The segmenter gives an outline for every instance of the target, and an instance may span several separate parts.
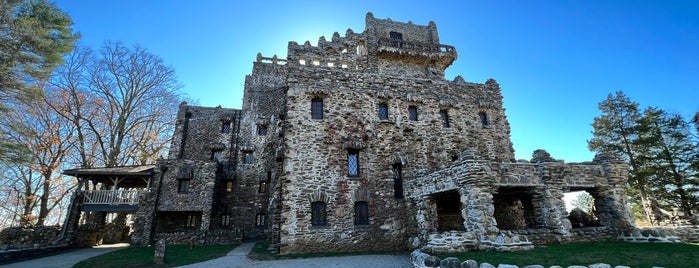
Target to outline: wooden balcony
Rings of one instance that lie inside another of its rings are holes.
[[[83,191],[84,195],[82,209],[84,211],[104,211],[108,212],[125,211],[137,211],[138,209],[139,195],[146,190],[122,190],[119,189],[115,190],[97,190]]]

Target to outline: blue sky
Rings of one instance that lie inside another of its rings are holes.
[[[127,45],[141,45],[174,67],[186,93],[200,105],[241,108],[245,74],[249,74],[257,53],[285,58],[288,41],[316,43],[320,36],[331,37],[334,31],[343,35],[348,28],[362,33],[366,13],[370,11],[377,17],[425,25],[431,20],[437,24],[441,43],[455,46],[459,57],[447,71],[447,80],[461,74],[467,81],[482,83],[489,78],[495,78],[501,86],[517,159],[529,159],[533,150],[544,148],[555,158],[569,162],[590,161],[593,156],[585,143],[591,136],[593,118],[600,115],[596,105],[610,93],[621,90],[643,107],[654,106],[689,117],[699,110],[699,1],[458,1],[450,2],[434,1],[162,1],[123,0],[115,1],[60,0],[56,4],[71,16],[75,23],[74,28],[82,34],[81,44],[96,48],[105,40],[120,41]]]

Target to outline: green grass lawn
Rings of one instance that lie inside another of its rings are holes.
[[[142,246],[140,247],[130,247],[100,255],[77,263],[74,267],[80,268],[105,267],[156,267],[153,263],[154,253],[155,247]],[[166,263],[157,267],[171,267],[180,266],[204,261],[224,256],[229,252],[241,244],[209,245],[197,246],[190,250],[188,245],[169,245],[166,257]]]
[[[649,267],[658,266],[668,268],[679,267],[677,268],[699,267],[699,244],[644,243],[612,242],[597,242],[595,243],[580,243],[551,245],[527,251],[509,252],[486,252],[482,251],[445,255],[437,255],[442,259],[449,257],[456,257],[463,261],[470,259],[475,260],[479,263],[487,262],[495,265],[502,264],[510,264],[522,267],[528,265],[539,264],[545,266],[559,265],[564,267],[572,265],[581,265],[585,266],[595,263],[604,263],[609,264],[613,267],[617,265],[623,265],[633,267]]]

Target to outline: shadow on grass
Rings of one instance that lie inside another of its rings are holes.
[[[165,264],[156,266],[153,262],[155,247],[149,246],[130,247],[100,255],[77,263],[74,267],[78,268],[105,267],[172,267],[185,265],[205,261],[223,256],[241,244],[207,245],[197,246],[191,249],[189,245],[181,244],[177,244],[168,246]]]

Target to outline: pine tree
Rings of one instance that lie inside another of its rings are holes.
[[[647,219],[651,224],[656,223],[660,217],[657,212],[656,204],[651,199],[648,192],[649,182],[648,174],[641,170],[641,164],[637,158],[639,154],[637,147],[638,139],[638,123],[641,118],[641,115],[638,109],[638,104],[630,100],[622,91],[618,91],[614,95],[609,94],[606,100],[600,102],[598,107],[602,115],[594,118],[593,129],[593,138],[587,142],[590,150],[599,154],[608,154],[628,162],[630,166],[629,177],[629,194],[633,197],[635,196],[643,206]]]

